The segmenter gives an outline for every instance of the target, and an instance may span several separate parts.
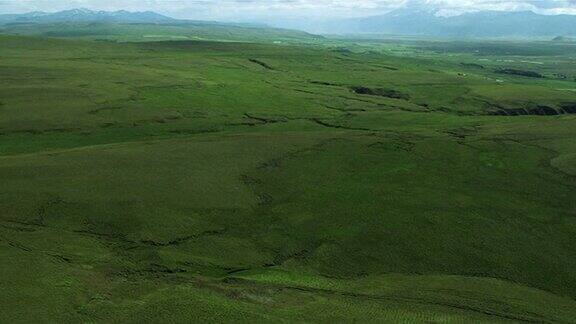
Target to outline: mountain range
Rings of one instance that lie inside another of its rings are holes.
[[[319,20],[303,19],[283,20],[277,19],[266,22],[275,27],[298,29],[317,34],[376,34],[451,37],[560,37],[576,36],[576,15],[543,15],[528,11],[518,12],[490,11],[482,11],[447,17],[440,15],[438,10],[430,7],[417,7],[413,6],[392,11],[382,15],[348,19]],[[116,11],[95,11],[87,9],[73,9],[54,13],[38,12],[0,15],[0,25],[15,24],[43,24],[68,22],[72,23],[87,22],[163,24],[168,23],[182,23],[187,21],[173,18],[149,11],[142,12]]]
[[[177,21],[175,19],[150,11],[141,12],[117,11],[95,11],[87,9],[73,9],[54,13],[40,12],[33,12],[22,14],[12,14],[0,15],[0,24],[50,23],[73,22],[106,22],[129,23],[164,23]]]
[[[382,15],[358,18],[333,20],[318,22],[293,21],[281,27],[303,29],[309,32],[325,34],[382,34],[448,37],[535,37],[544,36],[548,37],[565,36],[576,36],[576,15],[543,15],[528,11],[516,12],[492,11],[483,11],[467,13],[455,16],[441,16],[437,10],[422,8],[402,8]]]

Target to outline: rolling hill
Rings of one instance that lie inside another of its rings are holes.
[[[53,13],[35,12],[18,15],[0,15],[0,33],[18,35],[69,38],[78,38],[117,41],[147,41],[170,40],[200,40],[245,41],[293,42],[318,40],[323,37],[301,31],[278,28],[274,28],[264,25],[241,23],[225,23],[209,21],[178,20],[152,12],[136,12],[120,11],[112,12],[83,9],[75,9]]]
[[[522,45],[563,51],[537,57],[543,63],[531,67],[544,78],[497,74],[497,68],[514,68],[514,63],[498,61],[501,54],[485,54],[477,64],[461,65],[466,53],[458,57],[437,54],[428,59],[371,52],[338,51],[331,47],[276,45],[251,42],[175,41],[120,43],[54,38],[0,35],[0,260],[0,323],[111,323],[265,322],[504,323],[576,323],[576,189],[576,88],[572,81],[553,78],[554,73],[576,74],[571,58],[573,46],[560,43]],[[519,49],[511,45],[506,51],[519,56]],[[557,114],[539,114],[543,107]],[[526,114],[505,114],[520,109]]]

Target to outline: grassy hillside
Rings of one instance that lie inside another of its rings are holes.
[[[271,321],[298,322],[369,321],[386,322],[576,322],[576,234],[576,158],[575,129],[576,83],[549,77],[529,78],[461,64],[443,56],[406,58],[369,51],[358,53],[321,47],[276,46],[268,44],[185,41],[120,43],[0,36],[0,253],[2,260],[0,284],[7,292],[0,297],[0,322],[240,322]]]
[[[185,22],[164,23],[156,24],[134,23],[62,23],[40,24],[11,24],[0,26],[0,32],[7,34],[64,38],[86,39],[112,41],[139,41],[180,40],[205,40],[238,41],[291,42],[315,41],[322,37],[298,31],[266,27],[262,27],[238,24],[228,24],[212,22]]]

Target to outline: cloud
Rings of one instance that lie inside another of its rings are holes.
[[[445,12],[450,11],[456,14],[464,12],[485,10],[508,11],[531,11],[543,14],[559,14],[563,13],[570,14],[576,14],[576,0],[415,0],[410,2],[420,4],[426,4],[434,6]]]
[[[151,10],[182,18],[221,19],[244,17],[282,16],[286,17],[311,16],[320,17],[377,15],[398,8],[407,6],[439,9],[441,14],[448,15],[453,15],[471,11],[486,10],[518,11],[527,10],[545,14],[576,14],[576,0],[0,0],[0,13],[8,13],[34,11],[56,11],[80,7],[101,10]]]

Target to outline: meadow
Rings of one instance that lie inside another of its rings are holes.
[[[573,45],[548,42],[440,42],[321,38],[274,33],[248,40],[235,38],[241,34],[206,34],[203,40],[139,39],[80,35],[68,27],[58,35],[0,35],[0,287],[0,321],[14,323],[45,322],[484,322],[575,323],[576,317],[576,90]],[[533,71],[542,77],[523,76],[513,71]]]

